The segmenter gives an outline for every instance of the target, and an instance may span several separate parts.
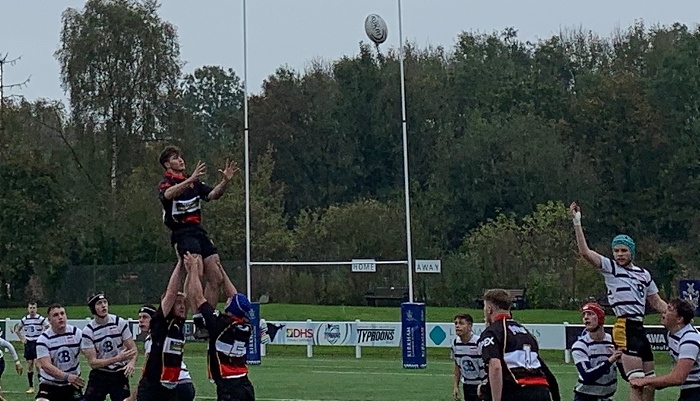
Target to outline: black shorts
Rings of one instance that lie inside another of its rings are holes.
[[[601,397],[585,394],[579,393],[575,391],[574,392],[574,396],[573,401],[611,401],[613,400],[612,396],[610,397]]]
[[[681,389],[678,401],[695,401],[700,400],[700,387],[696,387],[698,388]]]
[[[179,384],[175,388],[169,389],[158,382],[151,382],[144,379],[141,379],[138,385],[137,396],[137,401],[193,401],[195,397],[195,388],[191,382]]]
[[[81,390],[70,385],[64,386],[58,386],[41,383],[39,386],[39,390],[36,395],[35,399],[42,398],[52,401],[72,401],[81,400],[82,396],[82,392]]]
[[[29,361],[30,360],[34,360],[37,358],[36,349],[36,341],[27,340],[25,344],[24,345],[24,358]]]
[[[544,386],[527,386],[521,388],[517,391],[508,392],[507,394],[504,390],[502,401],[551,401],[551,394],[548,387]]]
[[[0,358],[0,378],[4,372],[6,366],[4,358]]]
[[[130,391],[128,378],[121,371],[117,372],[110,372],[98,370],[91,370],[90,373],[83,401],[105,401],[108,394],[111,400],[124,400],[130,396]]]
[[[464,400],[467,401],[477,401],[481,399],[478,396],[478,385],[474,385],[468,384],[463,383],[463,390]]]
[[[654,356],[649,342],[646,336],[646,332],[641,321],[636,321],[623,318],[618,318],[615,323],[613,329],[613,339],[616,346],[626,354],[631,356],[640,357],[643,362],[654,362]]]
[[[217,401],[255,401],[254,388],[247,376],[244,377],[232,379],[227,379],[221,380],[216,382],[217,392]]]
[[[182,256],[187,252],[201,255],[203,259],[218,253],[216,248],[211,240],[209,239],[208,234],[200,225],[194,225],[181,228],[176,230],[171,233],[171,245],[176,248],[179,255]]]

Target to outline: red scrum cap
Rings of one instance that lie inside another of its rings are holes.
[[[590,302],[585,304],[582,308],[582,312],[591,312],[595,314],[598,320],[598,326],[603,326],[605,321],[605,312],[601,305],[595,302]]]

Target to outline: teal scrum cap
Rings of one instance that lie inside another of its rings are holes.
[[[635,256],[635,243],[633,239],[627,235],[621,234],[615,237],[612,241],[611,246],[613,248],[618,245],[623,245],[629,248],[632,260]]]

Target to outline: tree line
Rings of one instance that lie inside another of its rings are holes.
[[[700,197],[700,30],[681,25],[647,27],[640,22],[607,38],[585,30],[568,30],[534,43],[520,40],[514,27],[491,33],[463,31],[451,47],[405,45],[407,120],[414,257],[443,260],[443,274],[416,276],[416,296],[434,305],[468,305],[487,287],[527,288],[532,307],[569,307],[586,297],[604,293],[602,279],[579,263],[566,205],[574,199],[582,205],[586,232],[592,247],[606,254],[611,237],[623,231],[637,240],[639,264],[651,269],[666,296],[672,294],[677,280],[698,274],[700,215],[695,201]],[[228,157],[243,163],[243,84],[237,72],[225,66],[204,66],[183,74],[176,27],[159,16],[156,0],[88,0],[83,8],[64,11],[57,57],[67,105],[58,100],[4,101],[0,138],[0,210],[0,277],[14,289],[14,298],[60,299],[69,271],[80,266],[124,265],[125,274],[136,266],[174,261],[155,192],[163,170],[156,159],[166,143],[180,146],[191,167],[200,159],[210,165],[208,181],[218,180],[214,172]],[[357,54],[316,62],[301,72],[281,66],[264,81],[261,93],[249,96],[252,258],[259,261],[321,261],[359,258],[406,259],[398,49],[381,52],[361,42]],[[381,268],[374,274],[350,274],[349,268],[273,267],[256,271],[254,297],[267,292],[274,301],[362,304],[362,294],[381,286],[400,286],[407,281],[405,269]],[[224,260],[245,260],[245,213],[243,180],[241,175],[223,199],[204,206],[204,223]],[[84,288],[94,285],[85,277]]]

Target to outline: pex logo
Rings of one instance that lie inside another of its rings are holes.
[[[314,333],[313,329],[307,328],[309,329],[287,328],[286,331],[286,337],[288,338],[292,338],[311,339],[314,337]]]

